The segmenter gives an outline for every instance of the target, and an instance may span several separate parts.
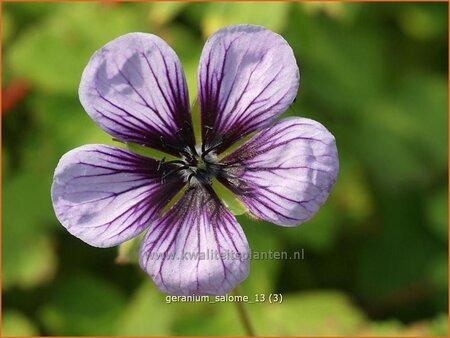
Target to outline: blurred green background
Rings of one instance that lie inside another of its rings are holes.
[[[251,274],[241,287],[241,294],[283,293],[283,304],[247,304],[258,335],[447,335],[448,282],[447,239],[448,87],[447,3],[167,3],[4,3],[2,17],[3,88],[2,119],[3,238],[2,277],[3,335],[244,335],[233,303],[210,304],[204,303],[165,304],[165,298],[136,264],[116,264],[117,249],[95,249],[68,234],[55,218],[50,199],[52,176],[59,158],[70,149],[88,143],[112,143],[111,138],[92,122],[79,103],[77,91],[82,70],[93,52],[115,37],[133,31],[151,32],[164,38],[177,52],[184,66],[192,100],[196,94],[196,73],[199,56],[206,37],[222,26],[234,23],[261,24],[283,35],[293,48],[301,69],[302,83],[297,99],[285,115],[307,116],[320,121],[336,136],[340,158],[340,175],[327,203],[311,221],[297,228],[284,228],[239,216],[253,250],[305,251],[305,260],[251,261]]]

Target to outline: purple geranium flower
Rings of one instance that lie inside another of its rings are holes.
[[[208,39],[202,53],[198,73],[198,105],[200,114],[201,138],[196,140],[186,84],[181,64],[175,52],[160,38],[152,34],[130,33],[111,41],[93,55],[83,73],[79,90],[80,102],[93,120],[104,130],[130,147],[126,149],[105,145],[87,145],[74,149],[62,157],[55,171],[52,193],[53,205],[58,218],[71,234],[95,247],[112,247],[135,237],[149,227],[140,247],[140,264],[163,292],[176,295],[205,294],[217,295],[227,293],[249,274],[249,248],[245,235],[235,217],[225,206],[215,189],[221,184],[234,194],[253,216],[284,226],[295,226],[311,218],[327,198],[338,172],[338,160],[334,137],[319,123],[306,118],[292,117],[271,123],[293,103],[299,84],[299,71],[292,49],[282,37],[262,27],[249,25],[223,27]],[[174,160],[144,156],[137,149],[153,148],[179,158]],[[227,149],[255,131],[248,141],[226,153]],[[175,199],[175,203],[166,211],[165,206]]]

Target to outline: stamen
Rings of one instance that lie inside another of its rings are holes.
[[[190,166],[186,164],[182,166],[171,170],[172,171],[166,172],[168,173],[164,172],[161,178],[161,183],[164,184],[166,180],[166,178],[182,170],[190,168],[188,167]]]
[[[214,129],[213,127],[205,125],[204,127],[206,131],[205,132],[204,139],[202,143],[202,153],[206,152],[205,151],[205,147],[208,134],[208,133]]]
[[[189,150],[189,154],[193,156],[195,155],[198,156],[197,152],[196,152],[194,144],[195,142],[193,136],[193,129],[190,123],[186,120],[183,121],[184,126],[180,128],[176,131],[177,136],[181,136],[181,140],[184,144],[188,145],[185,149],[185,150]]]
[[[185,161],[181,160],[170,160],[172,161],[167,161],[163,163],[166,164],[180,164],[184,166],[184,165],[188,165]]]
[[[185,119],[184,123],[184,127],[179,128],[175,133],[180,137],[179,141],[186,146],[183,148],[169,144],[166,141],[162,135],[160,136],[160,140],[162,144],[163,148],[167,148],[172,149],[177,151],[181,157],[186,156],[190,156],[191,159],[194,156],[198,156],[198,155],[193,144],[195,143],[192,137],[192,128],[189,122],[188,123]],[[188,131],[188,133],[185,132]]]
[[[161,168],[161,167],[165,162],[165,157],[164,157],[158,162],[157,173]]]
[[[219,141],[216,145],[212,146],[205,151],[204,150],[201,156],[202,160],[204,160],[206,163],[205,159],[205,156],[211,152],[212,151],[220,147],[223,143],[223,141]]]
[[[169,177],[183,170],[188,170],[182,173],[183,178],[187,184],[187,191],[191,190],[197,182],[202,185],[210,185],[213,178],[218,176],[223,169],[224,164],[216,163],[216,157],[209,155],[223,145],[223,140],[210,133],[215,129],[209,126],[205,126],[205,132],[204,136],[205,140],[202,144],[200,149],[196,148],[192,148],[191,143],[185,141],[190,137],[192,128],[186,120],[184,127],[177,130],[177,140],[186,146],[181,150],[167,143],[163,136],[160,137],[163,147],[175,149],[179,151],[182,159],[167,161],[164,156],[158,163],[158,171],[163,170],[162,168],[168,168],[162,172],[161,180],[164,184]],[[170,164],[176,165],[176,167],[163,167]],[[215,137],[212,140],[208,140],[208,137]],[[193,181],[195,178],[197,181]]]
[[[183,166],[186,165],[188,165],[189,164],[182,160],[174,160],[168,161],[164,160],[167,158],[163,157],[158,163],[157,171],[159,171],[163,165],[168,164],[179,164]]]
[[[193,189],[194,187],[191,185],[191,181],[194,176],[195,178],[195,174],[193,173],[192,173],[188,176],[187,181],[187,187],[186,192],[187,192]]]
[[[163,147],[166,148],[167,146],[167,145],[163,136],[161,134],[160,139],[161,142]]]

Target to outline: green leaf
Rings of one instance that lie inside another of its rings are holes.
[[[339,219],[335,209],[331,206],[329,200],[326,205],[321,208],[313,217],[305,223],[296,227],[285,229],[285,236],[287,240],[302,248],[305,247],[316,252],[327,252],[334,246],[339,230],[338,223]]]
[[[441,313],[434,319],[433,319],[429,325],[428,331],[428,335],[432,336],[436,336],[447,337],[448,335],[448,330],[449,318],[447,313]]]
[[[389,296],[412,285],[422,285],[424,278],[424,271],[428,271],[434,259],[442,250],[428,234],[427,229],[421,225],[422,205],[422,200],[419,195],[407,191],[403,191],[396,194],[383,194],[378,206],[380,211],[378,221],[374,226],[376,230],[371,235],[359,248],[354,254],[357,258],[356,281],[357,290],[367,300],[377,304],[385,302]]]
[[[149,15],[150,20],[154,25],[161,26],[169,23],[185,8],[188,3],[182,2],[155,2],[151,4]]]
[[[35,324],[31,321],[24,315],[20,312],[12,310],[6,310],[2,315],[2,337],[14,337],[35,336],[39,336],[39,331]]]
[[[40,168],[41,170],[49,172],[53,171],[56,166],[57,162],[64,153],[78,146],[85,144],[113,144],[111,136],[102,130],[89,116],[84,110],[77,96],[77,92],[73,92],[72,95],[51,95],[42,93],[30,97],[30,104],[33,108],[34,116],[36,120],[33,130],[36,135],[26,147],[29,167]],[[38,147],[40,150],[39,154],[34,149]]]
[[[4,183],[3,198],[3,254],[3,285],[5,289],[15,285],[25,288],[36,286],[53,278],[57,261],[52,241],[47,234],[47,229],[54,224],[55,217],[52,208],[50,197],[51,176],[38,177],[31,173],[26,173]]]
[[[432,286],[433,291],[434,291],[430,298],[435,308],[441,311],[446,311],[448,308],[448,259],[447,250],[442,250],[441,254],[435,255],[426,274],[427,280]]]
[[[426,209],[428,218],[427,224],[431,230],[443,243],[447,243],[448,239],[448,193],[447,189],[443,189],[438,192],[432,195],[427,201]]]
[[[217,336],[221,335],[234,336],[241,336],[245,333],[237,315],[235,303],[227,302],[219,302],[214,304],[204,303],[198,303],[194,304],[190,303],[179,304],[183,312],[180,311],[173,325],[173,334],[177,336]],[[210,295],[210,300],[214,301],[215,297]]]
[[[373,100],[385,85],[384,81],[386,72],[384,65],[385,58],[375,58],[383,48],[383,38],[371,26],[362,24],[358,21],[345,24],[323,15],[312,16],[304,9],[311,4],[302,4],[291,8],[289,18],[286,22],[286,30],[283,36],[293,49],[299,64],[302,80],[297,102],[303,107],[308,106],[307,111],[314,112],[314,118],[319,120],[328,116],[340,116],[339,121],[343,123],[348,116],[363,116],[362,111],[368,104],[368,100]],[[352,34],[356,28],[360,33]],[[350,4],[352,8],[357,4]],[[353,96],[349,93],[358,93]]]
[[[134,238],[123,243],[118,246],[118,254],[116,258],[116,263],[121,264],[133,263],[138,264],[139,255],[139,251],[142,240],[146,232],[144,231],[143,233]]]
[[[170,327],[172,322],[176,315],[174,309],[177,307],[176,304],[165,304],[165,298],[166,296],[158,291],[152,282],[146,281],[138,288],[130,298],[129,301],[121,311],[121,313],[115,324],[115,335],[126,336],[165,336],[171,334]]]
[[[423,320],[406,325],[397,319],[393,319],[371,322],[356,333],[359,336],[398,336],[410,336],[414,337],[431,336],[447,336],[448,328],[448,316],[442,313],[441,315],[431,320]]]
[[[246,215],[236,217],[242,227],[247,238],[252,255],[261,257],[270,250],[273,252],[283,250],[280,233],[284,232],[286,229],[274,225],[268,222],[255,220],[250,218]],[[242,294],[267,293],[274,291],[279,275],[284,263],[282,260],[274,259],[250,259],[250,272],[248,277],[240,284],[241,288]]]
[[[297,2],[297,5],[301,7],[307,13],[312,16],[319,16],[325,14],[332,20],[338,20],[345,23],[348,23],[348,21],[352,21],[359,11],[361,5],[355,3],[350,6],[344,2]]]
[[[43,2],[37,2],[31,5],[26,3],[5,3],[2,7],[4,11],[10,13],[12,17],[16,27],[17,31],[21,31],[30,27],[44,20],[51,15],[60,8],[60,4],[51,4]]]
[[[377,322],[371,322],[368,326],[363,328],[358,334],[362,336],[402,336],[405,332],[405,327],[400,321],[395,319],[383,321]]]
[[[332,209],[336,213],[332,217],[337,218],[344,217],[351,221],[348,225],[361,229],[367,219],[374,214],[375,210],[374,199],[373,193],[370,188],[368,180],[368,176],[361,164],[354,159],[352,154],[340,153],[340,173],[327,201],[323,207],[325,209]],[[342,210],[335,210],[336,206]]]
[[[355,334],[361,325],[367,320],[358,308],[353,305],[347,296],[337,291],[311,291],[307,292],[289,295],[283,294],[283,300],[281,304],[275,303],[271,304],[267,302],[260,306],[258,304],[248,305],[249,312],[253,314],[254,324],[258,329],[257,334],[264,336],[274,335],[279,336],[321,336],[336,335],[343,336]]]
[[[15,24],[13,20],[12,16],[9,11],[5,10],[4,10],[2,14],[1,20],[2,30],[2,42],[5,46],[9,43],[10,39],[13,34],[15,28]]]
[[[4,289],[8,289],[12,286],[18,286],[22,288],[31,288],[47,282],[53,278],[56,272],[57,264],[57,259],[53,242],[44,235],[9,238],[11,236],[5,234],[5,240],[20,242],[17,244],[9,244],[4,246],[3,282]]]
[[[203,18],[202,23],[202,27],[204,36],[207,37],[222,27],[233,24],[240,24],[244,23],[249,24],[263,25],[265,27],[274,31],[279,31],[283,30],[291,3],[275,2],[266,2],[263,7],[259,4],[250,2],[218,2],[207,8],[207,12]]]
[[[93,276],[82,274],[77,275],[73,274],[70,278],[61,280],[52,293],[51,300],[40,309],[40,316],[45,328],[51,335],[74,336],[92,335],[105,336],[114,335],[114,327],[113,323],[117,322],[125,303],[124,295],[114,286],[107,281]]]
[[[17,76],[22,76],[32,81],[35,86],[41,90],[62,93],[77,93],[79,83],[82,72],[92,54],[104,44],[120,35],[134,31],[145,30],[145,26],[139,23],[131,10],[126,7],[109,7],[101,3],[64,3],[59,6],[57,14],[50,16],[36,26],[31,27],[15,41],[6,58],[10,60],[12,69]]]
[[[410,74],[401,83],[395,97],[372,104],[367,107],[366,118],[361,120],[361,125],[355,129],[352,151],[359,155],[370,167],[379,184],[389,188],[418,182],[422,185],[429,183],[433,174],[442,172],[447,167],[447,105],[446,98],[447,88],[446,83],[437,78],[431,77],[419,77],[420,74]]]
[[[439,256],[437,255],[434,259],[432,264],[427,275],[431,283],[432,283],[436,290],[443,291],[441,292],[446,293],[448,284],[448,256],[443,253]]]
[[[436,7],[426,6],[409,6],[399,13],[398,17],[398,21],[403,31],[414,39],[425,40],[435,38],[440,35],[442,36],[446,35],[447,25],[447,21],[442,16],[438,15],[440,9]]]

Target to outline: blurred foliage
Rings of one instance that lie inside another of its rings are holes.
[[[3,4],[2,22],[3,56],[3,149],[3,307],[2,330],[4,336],[46,335],[241,335],[243,331],[232,303],[166,303],[165,298],[142,271],[133,264],[113,264],[135,259],[136,246],[131,242],[116,260],[117,249],[97,249],[89,247],[66,232],[54,217],[50,197],[53,170],[62,154],[77,146],[88,143],[111,143],[111,139],[92,122],[80,105],[77,94],[81,72],[94,51],[113,38],[132,31],[152,32],[164,38],[178,53],[185,69],[191,100],[195,100],[197,64],[205,38],[221,26],[236,23],[261,24],[281,34],[293,48],[301,70],[302,84],[296,101],[285,114],[310,117],[323,123],[336,136],[341,164],[340,175],[327,203],[311,221],[297,228],[284,228],[238,216],[254,251],[282,250],[291,253],[304,249],[305,260],[253,260],[249,277],[242,285],[241,292],[251,297],[258,293],[283,293],[283,304],[256,303],[246,305],[258,335],[447,335],[448,280],[447,99],[447,4],[443,3],[248,3],[194,3],[174,2],[152,3],[9,3]],[[27,86],[14,86],[19,81]]]

